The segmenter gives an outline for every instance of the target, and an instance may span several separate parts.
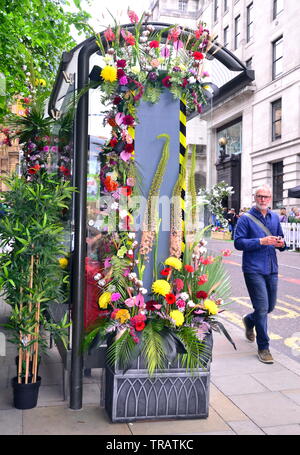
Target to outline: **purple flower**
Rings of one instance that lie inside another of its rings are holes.
[[[148,76],[149,80],[154,81],[156,81],[158,76],[157,75],[155,72],[150,72]]]
[[[125,75],[123,76],[119,79],[119,83],[120,85],[124,85],[128,84],[128,80],[126,76]]]
[[[117,292],[115,294],[114,292],[111,296],[111,301],[113,302],[119,300],[121,298],[121,294]]]
[[[161,50],[161,56],[167,58],[170,56],[170,52],[167,46],[164,46]]]
[[[49,146],[44,146],[43,149],[44,152],[49,152],[50,148]]]
[[[56,146],[52,146],[51,148],[51,152],[56,153],[58,152],[58,147]]]
[[[176,50],[178,51],[178,50],[183,48],[184,46],[183,42],[180,40],[176,40],[178,41],[174,41],[173,45]]]
[[[37,147],[36,144],[35,144],[31,142],[28,144],[28,148],[31,150],[35,149]]]
[[[182,71],[181,70],[178,66],[174,66],[176,67],[173,67],[173,71],[178,72]]]

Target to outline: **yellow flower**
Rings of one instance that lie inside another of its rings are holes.
[[[38,86],[38,85],[41,86],[45,87],[46,85],[46,81],[43,79],[36,79],[35,81],[35,85]]]
[[[213,315],[218,313],[218,308],[216,304],[213,300],[207,299],[204,302],[204,308],[208,310],[209,314],[211,314]]]
[[[118,310],[115,316],[115,319],[119,320],[121,324],[125,323],[126,322],[130,319],[130,314],[128,310],[126,309],[122,309]]]
[[[156,280],[152,285],[152,289],[153,293],[162,295],[163,296],[170,293],[171,291],[171,287],[169,283],[165,280]]]
[[[99,298],[98,303],[100,308],[106,309],[111,300],[111,293],[109,292],[104,292]]]
[[[111,66],[106,66],[102,69],[101,74],[101,76],[105,81],[114,82],[117,80],[117,70],[115,67]]]
[[[59,264],[61,268],[65,269],[68,265],[68,260],[65,258],[60,258],[59,260]]]
[[[178,310],[174,310],[170,312],[170,316],[175,322],[176,326],[180,326],[182,325],[184,321],[184,317],[183,313]]]
[[[172,257],[167,258],[165,262],[163,263],[166,265],[168,265],[174,268],[179,271],[180,271],[182,267],[182,263],[180,259],[170,256]]]

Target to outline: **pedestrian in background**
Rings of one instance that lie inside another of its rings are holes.
[[[255,200],[255,205],[239,219],[236,228],[234,242],[235,249],[243,251],[243,261],[242,265],[245,282],[247,287],[254,311],[251,313],[243,316],[243,323],[245,327],[245,334],[248,341],[255,342],[254,327],[256,332],[256,340],[258,348],[258,357],[261,362],[270,364],[274,361],[269,349],[268,324],[268,313],[272,312],[276,303],[278,279],[278,266],[276,252],[275,248],[283,252],[286,248],[278,215],[274,212],[268,209],[272,197],[270,188],[265,184],[257,189],[254,196]]]
[[[283,223],[287,222],[288,218],[287,219],[286,208],[281,208],[280,211],[279,219],[281,223]]]

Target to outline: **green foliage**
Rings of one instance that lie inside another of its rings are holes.
[[[7,95],[6,102],[10,103],[14,95],[28,96],[29,94],[26,84],[26,73],[32,64],[37,77],[43,77],[46,81],[49,92],[58,67],[62,52],[72,49],[76,44],[71,35],[71,26],[75,27],[79,33],[87,35],[90,31],[86,23],[89,15],[81,9],[74,13],[67,12],[62,8],[66,2],[62,0],[0,0],[0,40],[1,44],[0,61],[0,73],[4,74],[6,81],[6,91]],[[0,118],[5,114],[7,106],[1,107]],[[76,6],[80,6],[80,2],[76,0]]]
[[[156,103],[159,101],[161,94],[163,90],[163,87],[159,86],[153,86],[147,83],[145,91],[143,95],[143,100],[147,102]]]

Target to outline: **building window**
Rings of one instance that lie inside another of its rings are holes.
[[[241,18],[239,14],[235,19],[234,34],[234,49],[236,50],[238,48],[240,40],[240,26]]]
[[[272,76],[273,80],[283,73],[283,38],[282,36],[272,43]]]
[[[224,12],[227,12],[228,8],[228,0],[224,0]]]
[[[281,99],[277,100],[272,103],[272,141],[274,141],[281,138],[282,122],[282,104]]]
[[[252,58],[249,58],[245,63],[246,68],[248,69],[252,69]]]
[[[229,26],[227,26],[226,28],[225,26],[223,33],[223,37],[224,47],[227,47],[229,44]]]
[[[275,19],[283,10],[283,0],[273,0],[273,19]]]
[[[178,7],[179,11],[187,11],[187,8],[188,0],[179,0],[178,3]]]
[[[252,39],[253,35],[253,3],[251,3],[247,8],[247,42],[248,42]]]
[[[219,152],[218,160],[220,158],[221,152],[222,147],[227,156],[237,155],[242,153],[242,120],[243,119],[239,118],[221,127],[216,130],[217,136],[217,145]],[[221,141],[225,144],[221,147],[219,142],[221,138],[226,140]]]
[[[283,206],[283,161],[279,162],[273,163],[272,167],[273,195],[273,208],[275,209]]]
[[[214,21],[216,22],[218,19],[219,2],[219,0],[214,0]]]

